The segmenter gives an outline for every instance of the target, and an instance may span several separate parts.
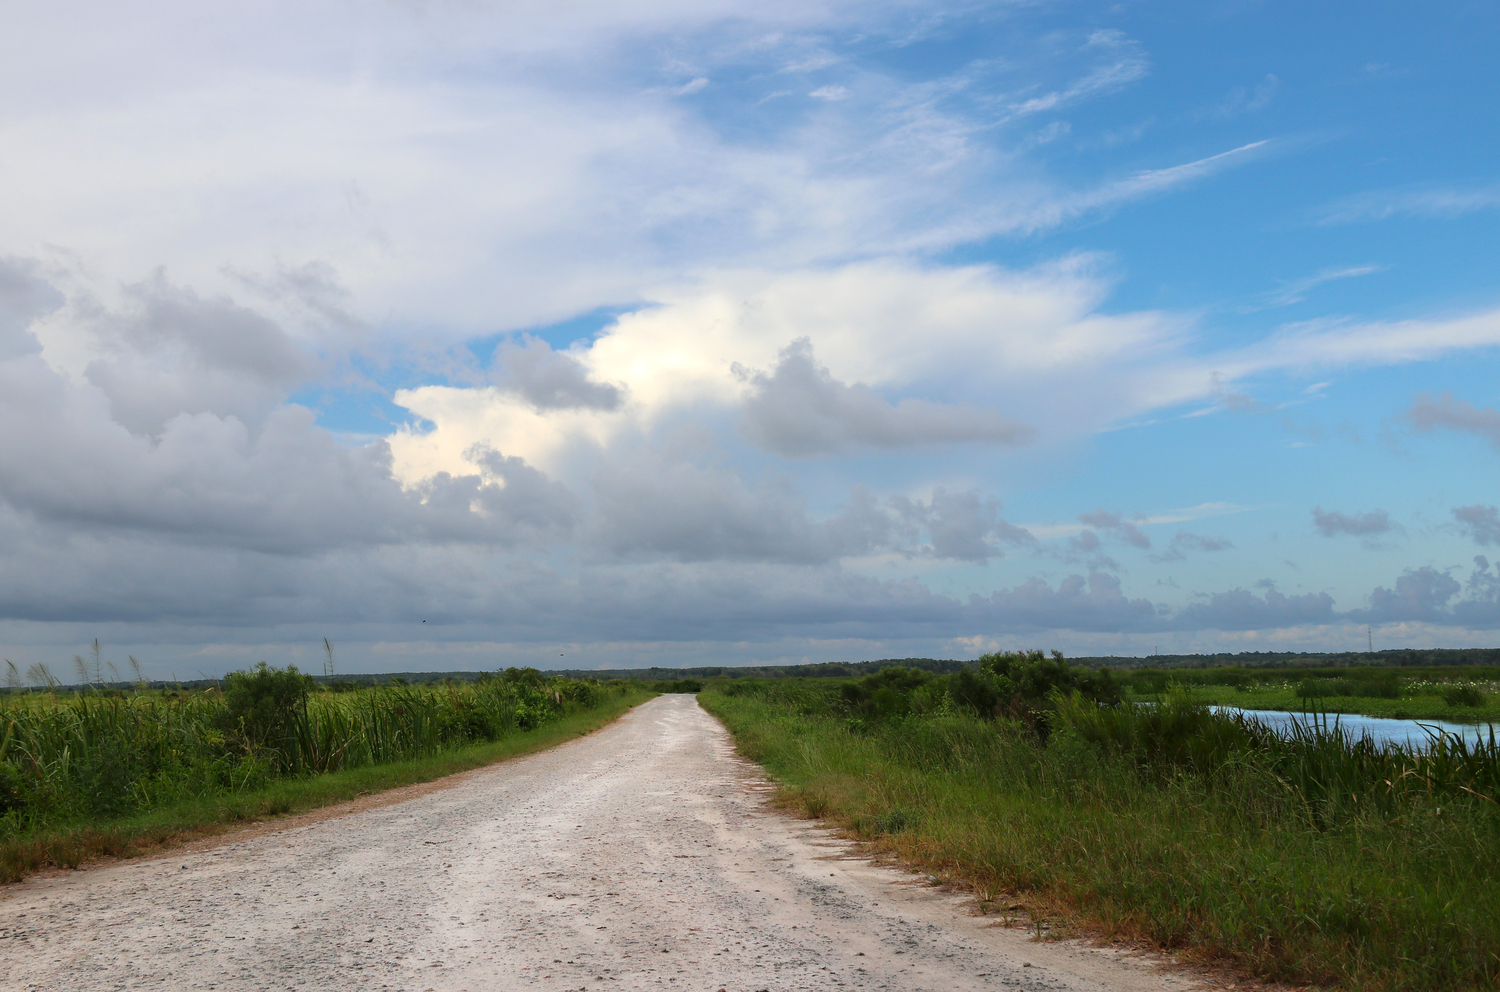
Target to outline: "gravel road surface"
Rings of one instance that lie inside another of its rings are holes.
[[[38,878],[0,890],[0,988],[11,990],[215,989],[222,990],[625,990],[1025,990],[1087,992],[1189,989],[1198,984],[1184,972],[1163,972],[1144,959],[1069,943],[1039,943],[965,912],[965,900],[906,873],[865,863],[825,831],[769,811],[759,769],[735,756],[728,734],[689,695],[657,697],[601,731],[545,753],[467,773],[445,787],[414,791],[410,798],[233,834],[171,854]]]

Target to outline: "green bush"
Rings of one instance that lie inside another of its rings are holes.
[[[1076,694],[1100,706],[1117,707],[1123,700],[1124,688],[1108,669],[1102,667],[1095,672],[1069,666],[1060,652],[1053,652],[1050,659],[1040,651],[985,654],[978,661],[977,670],[958,673],[950,680],[949,693],[954,705],[986,718],[1007,717],[1018,720],[1043,739],[1050,733],[1057,699]]]
[[[688,678],[673,680],[659,680],[651,684],[652,691],[664,693],[687,693],[696,694],[703,690],[704,684],[702,679]]]
[[[313,678],[303,674],[292,664],[285,669],[271,668],[263,660],[253,670],[230,673],[223,682],[223,696],[226,707],[218,721],[221,729],[239,733],[251,747],[280,747],[293,737],[298,716],[304,714],[309,693],[314,687]]]

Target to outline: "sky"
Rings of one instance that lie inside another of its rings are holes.
[[[135,658],[152,678],[213,676],[263,660],[321,671],[327,637],[339,672],[725,665],[942,657],[1033,647],[1082,655],[1478,646],[1500,644],[1500,102],[1500,9],[1489,3],[1022,2],[368,0],[10,3],[0,46],[0,648],[21,672],[40,662],[60,673],[97,638],[107,665]]]

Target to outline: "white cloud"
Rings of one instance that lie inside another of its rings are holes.
[[[1268,74],[1261,82],[1252,87],[1239,86],[1234,88],[1212,108],[1212,116],[1224,119],[1260,110],[1270,103],[1280,87],[1280,79],[1273,74]]]
[[[861,57],[847,38],[894,44],[943,20],[906,5],[672,0],[565,8],[546,3],[378,4],[363,10],[268,1],[104,7],[64,2],[17,9],[0,39],[0,86],[19,97],[0,109],[0,182],[10,191],[0,273],[0,619],[288,628],[335,622],[403,641],[423,618],[459,637],[603,641],[844,636],[844,630],[948,638],[956,630],[1160,631],[1179,621],[1098,568],[1086,576],[972,575],[1014,568],[1059,535],[1096,554],[1103,534],[1148,549],[1148,525],[1236,511],[1220,504],[1127,519],[1104,510],[1044,531],[1006,522],[997,493],[1019,459],[1067,459],[1108,426],[1187,401],[1237,402],[1226,385],[1269,371],[1409,361],[1500,343],[1493,312],[1448,320],[1298,324],[1254,345],[1224,350],[1194,314],[1110,309],[1107,260],[1078,254],[1022,270],[934,261],[958,245],[1052,229],[1249,164],[1275,147],[1265,140],[1157,169],[1074,182],[1053,177],[1028,150],[1071,132],[1055,115],[1128,88],[1150,71],[1145,50],[1121,32],[1056,33],[1003,57],[914,79]],[[391,380],[412,424],[358,448],[341,445],[291,398],[310,386]],[[1220,623],[1320,623],[1331,613],[1320,593],[1280,599],[1231,592],[1204,608]],[[1491,433],[1488,414],[1450,400],[1413,405],[1410,424]],[[520,332],[604,308],[624,315],[569,349]],[[1434,572],[1395,586],[1431,620],[1454,598]],[[1480,192],[1360,211],[1451,212],[1491,206]],[[841,85],[810,75],[795,89],[817,99],[764,102],[764,87],[835,65]],[[1218,550],[1229,542],[1179,530],[1161,557]],[[914,576],[937,564],[983,593],[970,600]],[[831,456],[873,466],[866,489],[821,460]],[[1324,271],[1285,288],[1286,298],[1369,267]],[[487,367],[455,344],[501,339]]]
[[[802,425],[802,439],[764,430],[776,413],[751,399],[749,430],[774,450],[832,451],[851,445],[886,447],[941,441],[1021,441],[1020,413],[1043,435],[1061,437],[1094,431],[1140,403],[1130,369],[1159,360],[1188,329],[1185,320],[1161,314],[1101,315],[1091,309],[1107,290],[1086,259],[1069,259],[1019,274],[988,266],[949,268],[885,260],[789,273],[735,271],[706,274],[700,281],[658,293],[659,305],[623,315],[588,345],[568,354],[596,381],[617,384],[628,399],[617,410],[574,409],[540,412],[509,393],[489,387],[428,386],[396,392],[396,401],[436,429],[402,432],[391,439],[398,475],[410,481],[441,471],[464,474],[463,452],[482,442],[557,474],[575,453],[636,432],[650,432],[676,416],[733,415],[743,402],[744,385],[733,369],[779,368],[788,342],[807,338],[828,378],[814,368],[798,403],[834,402],[816,420]],[[893,404],[848,382],[904,399]],[[756,389],[791,385],[771,374]]]
[[[1318,221],[1322,226],[1381,220],[1399,216],[1434,218],[1451,218],[1500,207],[1500,186],[1478,186],[1466,188],[1456,187],[1374,191],[1351,196],[1335,202],[1321,211]]]
[[[1382,265],[1366,264],[1367,265],[1332,267],[1323,269],[1311,276],[1285,282],[1278,289],[1267,296],[1267,304],[1271,306],[1284,306],[1302,302],[1310,291],[1318,286],[1329,282],[1359,277],[1385,271],[1387,267]]]
[[[826,265],[893,251],[931,250],[998,233],[1034,231],[1202,176],[1231,162],[1222,155],[1078,191],[999,151],[994,105],[954,82],[963,99],[938,100],[942,85],[863,72],[878,107],[824,98],[813,117],[757,117],[757,95],[738,94],[756,140],[728,136],[701,110],[672,96],[706,85],[718,63],[771,71],[815,57],[796,29],[813,24],[833,33],[855,23],[864,36],[907,27],[903,10],[851,5],[658,4],[563,14],[540,5],[383,5],[364,12],[357,33],[336,12],[254,2],[189,18],[172,5],[71,17],[62,4],[28,8],[9,23],[0,81],[36,97],[0,110],[0,184],[29,193],[8,212],[2,251],[35,254],[65,248],[75,276],[100,297],[164,264],[171,279],[209,299],[280,272],[320,265],[335,276],[353,320],[387,334],[417,325],[438,342],[541,325],[604,305],[640,302],[645,289],[692,269]],[[1102,58],[1054,93],[1004,100],[1012,117],[1092,99],[1140,78],[1145,63],[1126,38],[1056,53],[1059,65]],[[642,57],[665,48],[671,85],[640,85]],[[78,59],[42,58],[65,38]],[[848,96],[847,87],[828,83],[813,93],[828,98]]]

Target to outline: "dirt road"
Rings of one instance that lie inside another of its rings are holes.
[[[736,757],[726,732],[688,696],[663,696],[639,708],[608,729],[541,755],[472,772],[457,784],[400,803],[240,837],[185,852],[37,879],[0,891],[0,988],[8,990],[261,989],[539,990],[608,989],[779,990],[1182,990],[1196,983],[1106,951],[1038,943],[964,913],[961,900],[908,875],[862,862],[822,831],[767,811],[758,770]]]

